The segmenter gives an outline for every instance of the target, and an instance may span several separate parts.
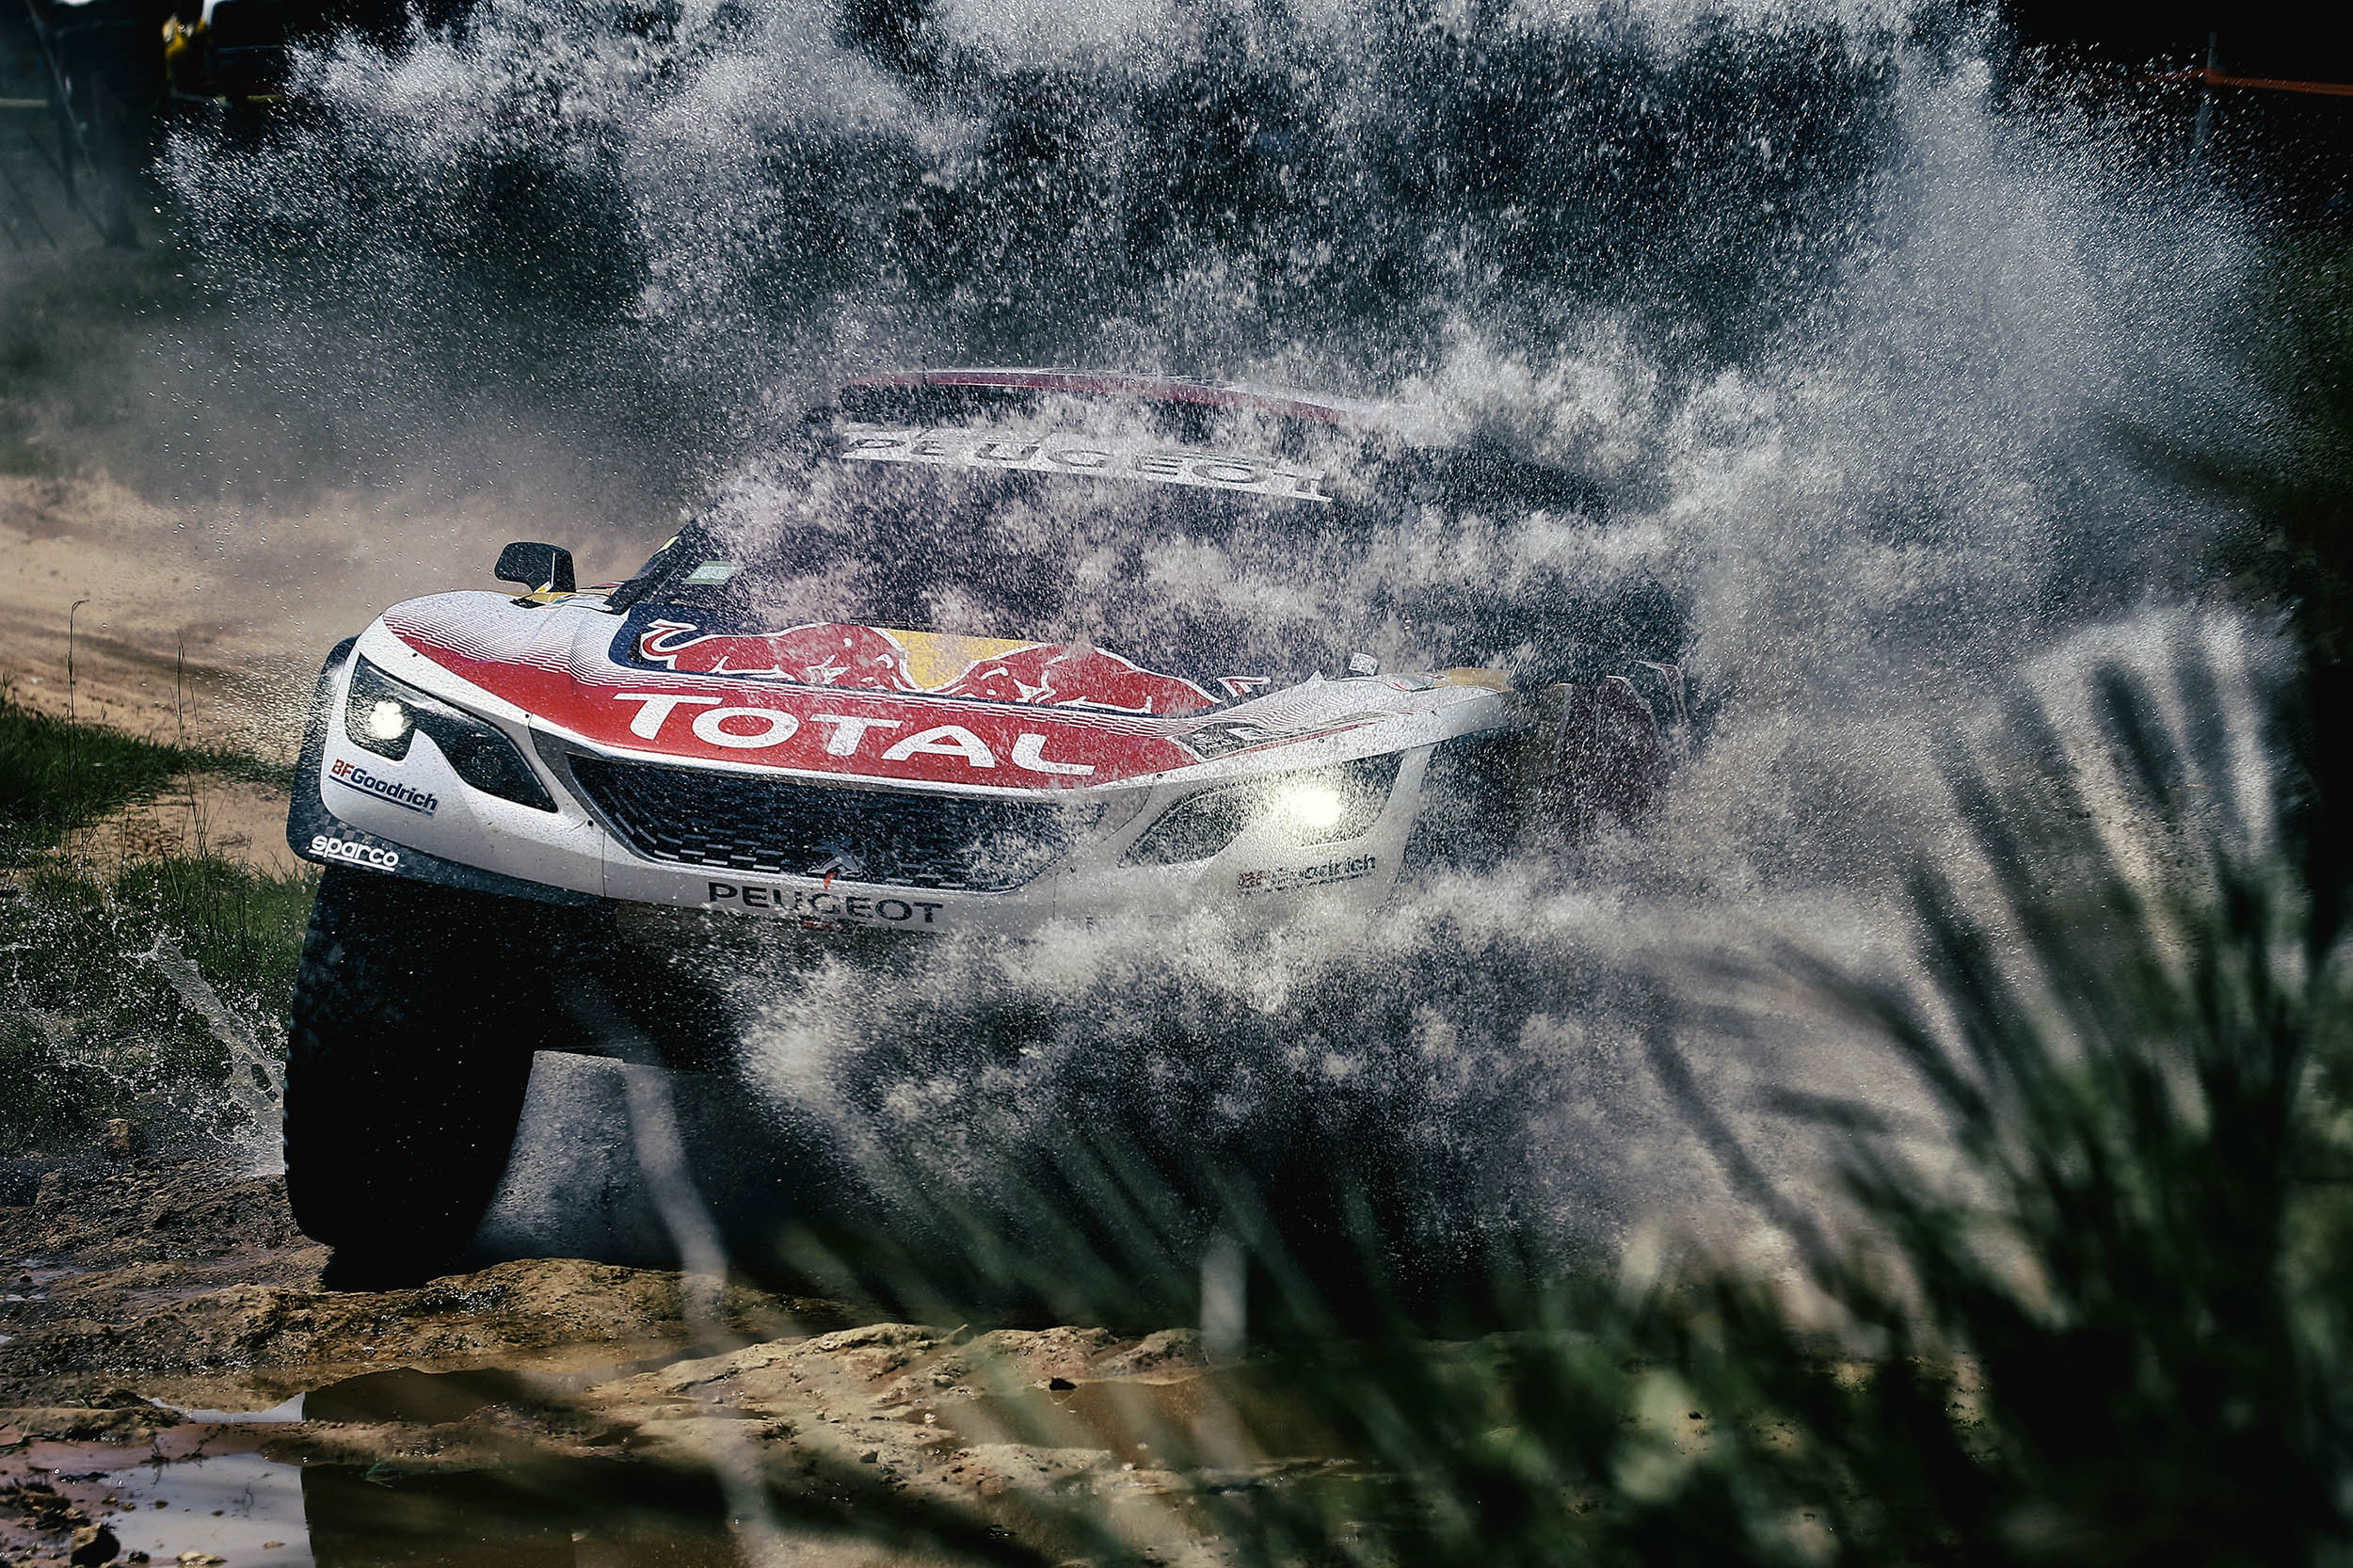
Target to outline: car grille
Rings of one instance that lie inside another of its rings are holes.
[[[1063,857],[1079,834],[1099,818],[1099,806],[870,790],[574,756],[569,766],[582,790],[631,848],[646,857],[681,865],[780,874],[822,875],[830,871],[857,883],[975,891],[1000,891],[1022,885]]]

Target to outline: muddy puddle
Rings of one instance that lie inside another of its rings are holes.
[[[624,1564],[732,1567],[747,1556],[715,1483],[651,1474],[638,1467],[590,1462],[536,1475],[474,1473],[405,1479],[389,1484],[348,1466],[312,1466],[301,1471],[301,1497],[308,1528],[308,1560],[328,1568],[373,1568],[428,1563],[506,1568],[618,1568]]]
[[[144,1550],[157,1562],[171,1562],[186,1552],[199,1552],[241,1564],[306,1565],[312,1563],[301,1467],[274,1462],[256,1451],[232,1451],[173,1461],[158,1459],[105,1470],[60,1472],[55,1479],[69,1495],[94,1487],[103,1489],[97,1508],[83,1504],[83,1511],[112,1528],[125,1554]]]
[[[278,1568],[315,1565],[736,1563],[744,1558],[716,1482],[690,1470],[567,1454],[450,1454],[433,1434],[493,1411],[514,1423],[557,1417],[582,1390],[674,1360],[672,1354],[581,1368],[384,1368],[334,1379],[264,1403],[285,1386],[286,1375],[166,1380],[146,1403],[177,1421],[153,1431],[135,1457],[120,1443],[40,1441],[0,1430],[0,1527],[9,1527],[0,1560],[61,1560],[67,1530],[87,1520],[113,1530],[123,1561],[203,1566],[205,1560]],[[342,1447],[368,1451],[364,1462],[318,1462],[312,1453]]]
[[[624,1461],[557,1456],[418,1470],[392,1457],[372,1463],[309,1463],[268,1439],[323,1407],[334,1420],[444,1414],[498,1389],[479,1378],[377,1373],[300,1396],[303,1409],[228,1414],[231,1424],[173,1427],[134,1460],[93,1445],[32,1444],[0,1466],[0,1509],[34,1491],[55,1494],[74,1512],[19,1515],[20,1528],[86,1519],[112,1529],[125,1562],[205,1566],[208,1559],[238,1568],[415,1568],[419,1565],[734,1564],[745,1560],[720,1490],[708,1476]],[[64,1528],[8,1543],[32,1562],[63,1559]]]
[[[384,1474],[359,1464],[307,1464],[276,1458],[256,1449],[53,1473],[48,1479],[60,1494],[80,1499],[80,1512],[112,1528],[125,1555],[144,1551],[155,1564],[197,1561],[188,1553],[266,1568],[371,1568],[429,1564],[733,1564],[743,1560],[716,1485],[623,1464],[592,1462],[426,1475]]]
[[[766,1563],[856,1568],[1102,1555],[1186,1568],[1224,1568],[1234,1511],[1303,1505],[1363,1520],[1382,1515],[1382,1486],[1336,1434],[1308,1424],[1270,1362],[1218,1362],[1191,1328],[1128,1337],[1100,1327],[986,1328],[871,1321],[838,1302],[773,1295],[738,1281],[689,1286],[677,1272],[561,1257],[513,1259],[412,1288],[375,1292],[327,1288],[324,1254],[293,1230],[279,1182],[159,1161],[105,1168],[52,1187],[59,1202],[0,1213],[19,1240],[1,1286],[0,1343],[0,1563],[64,1567],[73,1528],[102,1522],[117,1535],[120,1562],[262,1564]],[[207,1193],[196,1222],[186,1220],[189,1190]]]
[[[1215,1527],[1206,1504],[1273,1485],[1362,1493],[1372,1485],[1331,1433],[1303,1422],[1267,1368],[1191,1366],[1150,1376],[1065,1377],[1103,1352],[1093,1338],[1066,1345],[1047,1335],[991,1336],[1013,1343],[977,1346],[911,1325],[760,1346],[697,1360],[671,1354],[594,1366],[383,1368],[333,1378],[267,1402],[285,1384],[251,1377],[167,1379],[140,1397],[165,1420],[132,1455],[124,1443],[24,1440],[0,1446],[0,1512],[16,1486],[55,1495],[22,1507],[12,1544],[62,1557],[61,1508],[113,1529],[127,1560],[248,1565],[729,1564],[765,1560],[765,1547],[790,1543],[792,1560],[828,1567],[951,1560],[910,1544],[860,1541],[868,1511],[995,1499],[1086,1496],[1182,1561]],[[771,1480],[748,1534],[742,1493],[723,1487],[715,1456],[739,1439]],[[806,1392],[796,1406],[772,1406],[779,1380]]]

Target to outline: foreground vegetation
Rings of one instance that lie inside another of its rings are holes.
[[[1233,1212],[1249,1258],[1259,1394],[1225,1414],[1236,1452],[1279,1453],[1304,1431],[1354,1464],[1323,1486],[1206,1485],[1184,1498],[1244,1564],[1986,1564],[2333,1563],[2353,1553],[2353,1002],[2337,900],[2313,896],[2309,799],[2295,772],[2266,765],[2298,727],[2283,702],[2219,673],[2186,633],[2165,666],[2094,670],[2091,734],[2068,735],[2023,688],[2005,725],[1947,766],[1962,840],[1915,864],[1913,961],[1888,973],[1859,972],[1799,949],[1735,978],[1768,985],[1783,1018],[1792,984],[1811,999],[1816,1026],[1905,1063],[1944,1123],[1941,1138],[1899,1137],[1880,1107],[1824,1096],[1785,1105],[1838,1150],[1834,1190],[1785,1190],[1682,1063],[1724,1044],[1725,1014],[1682,1009],[1663,976],[1653,1061],[1755,1209],[1795,1247],[1800,1289],[1695,1256],[1661,1272],[1575,1279],[1491,1254],[1485,1321],[1468,1329],[1403,1301],[1373,1226],[1362,1229],[1354,1270],[1306,1269],[1238,1183]],[[1072,1243],[1040,1263],[1060,1300],[1091,1299],[1113,1316],[1142,1260],[1092,1244],[1152,1210],[1153,1190],[1107,1128],[1068,1128],[1069,1193],[1097,1192],[1103,1212],[1066,1211]],[[1062,1521],[1073,1555],[1130,1563],[1111,1509],[1079,1493]],[[1016,1267],[1023,1243],[977,1230],[968,1247]],[[878,1498],[874,1528],[909,1526]]]
[[[1631,1298],[1530,1291],[1528,1341],[1495,1348],[1470,1381],[1406,1336],[1382,1354],[1333,1357],[1320,1396],[1427,1500],[1406,1525],[1398,1561],[2031,1563],[2336,1561],[2350,1544],[2345,1486],[2353,1470],[2353,1258],[2342,1182],[2351,1008],[2335,903],[2308,896],[2293,800],[2266,799],[2244,821],[2221,711],[2173,735],[2157,718],[2162,686],[2111,668],[2100,677],[2099,722],[2133,805],[2175,851],[2172,872],[2155,878],[2092,826],[2091,792],[2057,767],[2060,739],[2023,702],[1997,748],[2025,765],[1953,774],[1984,881],[1925,861],[1916,871],[1917,974],[1872,979],[1793,952],[1781,968],[1911,1064],[1932,1093],[1964,1161],[1960,1173],[1935,1171],[1910,1155],[1866,1106],[1824,1101],[1806,1110],[1843,1135],[1846,1194],[1862,1225],[1833,1237],[1816,1204],[1776,1191],[1728,1133],[1718,1148],[1800,1247],[1807,1284],[1836,1307],[1834,1333],[1800,1328],[1781,1296],[1738,1274],[1704,1275]],[[1336,1540],[1330,1520],[1297,1521],[1267,1560],[1310,1560]],[[2179,684],[2227,700],[2189,664]]]

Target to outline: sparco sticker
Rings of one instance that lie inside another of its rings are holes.
[[[316,835],[309,841],[312,853],[320,856],[357,865],[390,871],[399,867],[400,856],[395,852],[332,836]]]
[[[1356,880],[1371,875],[1378,870],[1378,856],[1364,856],[1302,868],[1278,868],[1242,872],[1238,878],[1237,889],[1243,894],[1288,891]]]
[[[956,429],[887,429],[855,434],[845,441],[841,456],[846,460],[917,462],[933,465],[1114,477],[1243,491],[1329,504],[1332,498],[1321,491],[1321,473],[1295,469],[1257,456],[1177,450],[1164,451],[1132,450],[1085,444],[1066,437],[990,436]]]

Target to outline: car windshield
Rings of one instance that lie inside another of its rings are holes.
[[[842,432],[815,461],[787,460],[740,480],[643,573],[623,598],[694,610],[697,622],[749,633],[843,621],[904,631],[1091,646],[1194,679],[1342,673],[1361,652],[1394,669],[1500,666],[1528,680],[1582,679],[1624,657],[1680,658],[1684,616],[1652,576],[1647,537],[1610,535],[1588,485],[1568,472],[1472,453],[1407,453],[1320,474],[1311,462],[1102,436],[1032,436],[1000,428],[896,430],[867,426]]]
[[[1001,467],[845,453],[802,472],[741,488],[671,547],[645,598],[737,619],[748,630],[837,621],[962,635],[1091,645],[1181,669],[1213,663],[1226,671],[1339,668],[1363,638],[1349,599],[1369,541],[1364,513],[1323,494],[1312,471],[1231,456],[988,440]]]

